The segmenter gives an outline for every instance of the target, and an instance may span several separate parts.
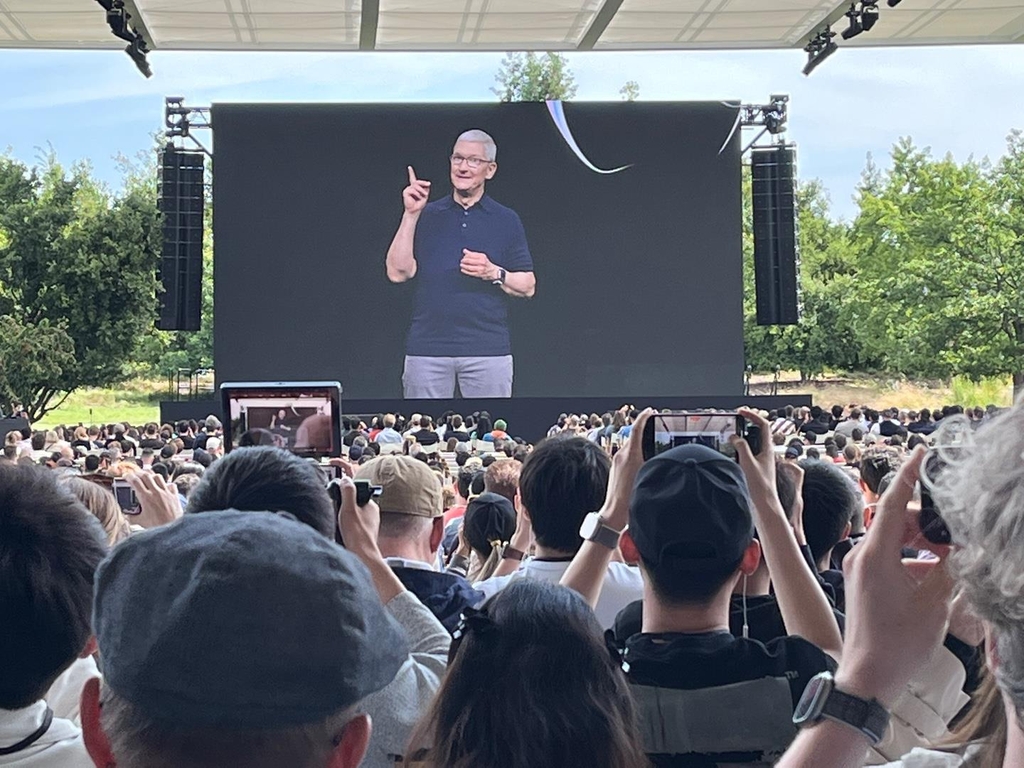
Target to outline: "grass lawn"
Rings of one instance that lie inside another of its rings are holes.
[[[168,398],[165,381],[133,380],[112,388],[89,388],[76,391],[57,409],[47,414],[36,426],[46,428],[61,424],[74,425],[81,423],[86,425],[128,421],[134,425],[141,425],[147,422],[159,420],[159,401]]]
[[[854,373],[829,375],[812,382],[800,383],[796,373],[784,373],[780,379],[779,394],[811,394],[815,404],[827,408],[834,404],[846,405],[856,403],[879,408],[896,407],[910,409],[933,408],[954,404],[985,407],[990,404],[1002,407],[1013,405],[1012,380],[985,379],[977,383],[958,378],[948,383],[936,381],[913,381]],[[755,376],[752,385],[753,394],[769,394],[772,376]]]
[[[956,378],[952,383],[898,380],[862,374],[837,374],[801,384],[796,373],[782,373],[779,394],[811,394],[816,404],[826,407],[836,404],[860,403],[879,408],[898,407],[911,409],[930,408],[956,403],[969,406],[994,404],[998,406],[1012,405],[1012,387],[1009,380],[985,380],[977,384]],[[168,398],[166,381],[161,380],[139,379],[126,382],[113,388],[85,389],[74,392],[63,405],[39,422],[39,427],[46,428],[60,424],[71,425],[82,423],[87,425],[123,421],[136,425],[159,420],[159,401]],[[751,392],[756,395],[769,395],[772,379],[771,375],[754,376]]]

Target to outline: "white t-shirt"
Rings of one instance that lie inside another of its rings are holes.
[[[965,761],[980,750],[975,747],[969,747],[962,756],[956,753],[946,752],[916,748],[896,762],[888,763],[878,768],[960,768],[965,765]]]
[[[643,598],[643,583],[639,569],[620,562],[611,562],[608,566],[595,614],[602,627],[606,629],[611,628],[618,613],[630,603]],[[524,563],[516,573],[506,576],[495,577],[476,583],[474,587],[484,593],[485,598],[489,598],[503,589],[514,578],[534,578],[557,584],[569,566],[569,561],[550,561],[531,559]]]
[[[852,434],[855,429],[859,429],[863,432],[865,431],[862,422],[849,419],[838,423],[834,431],[835,434],[840,434],[848,438],[852,438]]]
[[[45,696],[46,701],[54,712],[55,717],[69,720],[76,726],[80,727],[80,702],[82,689],[89,679],[102,677],[92,656],[84,658],[79,658],[54,682]]]
[[[0,755],[0,766],[10,766],[18,768],[96,768],[85,748],[80,729],[68,721],[54,716],[49,728],[39,739],[25,749],[9,755]],[[6,747],[18,743],[36,731],[43,723],[47,704],[43,701],[39,701],[29,707],[17,710],[0,710],[0,746]]]

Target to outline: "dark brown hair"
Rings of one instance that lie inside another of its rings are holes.
[[[634,707],[624,677],[604,645],[601,629],[589,606],[573,591],[535,579],[514,580],[457,632],[454,656],[445,680],[407,750],[406,766],[437,768],[533,768],[542,754],[544,765],[584,765],[590,768],[645,768],[649,765],[637,739],[638,729]],[[428,749],[416,751],[423,744],[434,745]]]

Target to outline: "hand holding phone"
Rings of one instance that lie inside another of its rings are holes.
[[[732,435],[738,435],[746,439],[755,455],[760,454],[763,429],[758,423],[753,423],[738,412],[711,411],[703,412],[653,413],[642,431],[643,459],[648,460],[654,456],[678,446],[688,444],[702,444],[734,459],[739,459],[731,441]]]
[[[338,510],[338,529],[345,546],[359,556],[378,554],[377,539],[380,523],[380,511],[373,498],[380,495],[382,490],[381,486],[373,486],[366,480],[356,480],[343,476],[332,481],[328,487],[328,491],[335,503]]]
[[[145,528],[153,528],[173,522],[182,516],[183,511],[177,488],[173,483],[169,483],[161,476],[155,473],[144,471],[128,474],[127,479],[138,500],[138,523]]]

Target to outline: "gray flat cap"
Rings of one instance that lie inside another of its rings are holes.
[[[314,722],[353,705],[390,682],[409,655],[405,632],[381,605],[368,571],[356,557],[290,516],[231,511],[187,516],[171,525],[141,533],[124,541],[101,563],[96,576],[93,626],[101,649],[105,679],[110,688],[154,719],[186,726],[218,726],[243,729],[281,728]]]

